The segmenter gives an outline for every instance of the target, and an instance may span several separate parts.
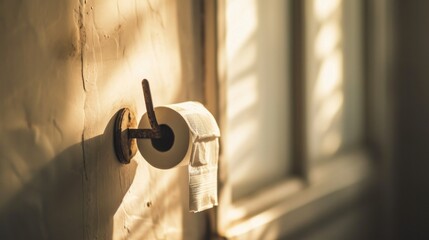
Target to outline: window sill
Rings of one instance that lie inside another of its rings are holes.
[[[345,205],[354,201],[365,194],[370,188],[373,182],[373,164],[365,151],[360,150],[349,154],[340,156],[310,170],[309,175],[309,181],[305,182],[298,178],[288,179],[268,189],[266,189],[252,196],[239,201],[234,202],[224,210],[227,224],[220,229],[224,229],[223,235],[228,238],[240,238],[247,239],[260,237],[268,232],[273,235],[268,238],[282,236],[292,232],[298,229],[302,226],[332,212],[340,206]]]

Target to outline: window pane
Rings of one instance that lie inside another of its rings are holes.
[[[226,133],[224,131],[226,155],[229,167],[229,178],[233,186],[233,199],[241,197],[270,184],[286,176],[290,168],[289,149],[289,95],[287,91],[289,87],[288,54],[287,48],[289,40],[287,35],[288,25],[286,1],[280,0],[273,1],[253,0],[231,0],[226,2],[226,42],[225,46],[226,58],[226,82],[227,110]]]
[[[360,12],[361,6],[359,0],[306,0],[306,59],[307,120],[308,157],[312,161],[325,159],[342,150],[359,144],[362,138],[363,111],[362,100],[361,38]]]

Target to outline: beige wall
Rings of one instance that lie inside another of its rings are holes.
[[[144,77],[150,80],[155,105],[191,100],[203,101],[201,37],[198,5],[191,5],[191,1],[181,2],[180,6],[170,1],[44,1],[0,2],[0,53],[0,170],[0,239],[37,239],[41,238],[64,239],[101,239],[182,238],[191,239],[201,237],[205,230],[205,213],[195,214],[188,213],[187,184],[186,168],[167,170],[154,169],[138,154],[129,165],[122,165],[117,162],[113,149],[112,129],[115,113],[121,108],[126,106],[136,111],[138,118],[145,112],[140,82]]]

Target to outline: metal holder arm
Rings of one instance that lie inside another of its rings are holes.
[[[152,129],[138,129],[137,124],[134,113],[128,108],[124,108],[118,111],[117,116],[115,121],[114,132],[114,145],[115,151],[119,161],[124,164],[128,164],[135,155],[137,151],[137,138],[142,139],[161,139],[162,133],[160,126],[158,124],[153,107],[153,104],[149,84],[145,78],[142,82],[145,103],[149,121]]]

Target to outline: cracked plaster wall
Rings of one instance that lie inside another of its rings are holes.
[[[150,80],[155,105],[191,100],[203,101],[202,90],[202,67],[200,7],[195,1],[125,1],[55,1],[0,1],[0,53],[0,171],[0,239],[9,239],[198,239],[206,230],[206,213],[188,214],[187,181],[186,168],[167,170],[154,169],[138,154],[129,165],[122,165],[117,162],[113,151],[112,126],[116,112],[123,107],[129,107],[136,111],[138,118],[145,112],[140,82],[144,77]]]

